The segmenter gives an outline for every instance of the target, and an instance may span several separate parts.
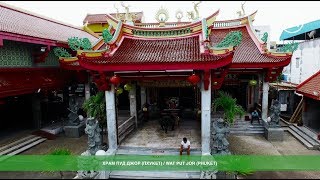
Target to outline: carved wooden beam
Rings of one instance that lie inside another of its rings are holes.
[[[206,69],[208,70],[204,70],[204,79],[203,77],[204,85],[204,89],[207,90],[208,90],[210,82],[210,70]]]
[[[212,84],[213,85],[211,85],[213,89],[220,89],[222,85],[225,78],[229,71],[229,67],[222,67],[224,68],[220,68],[216,70],[213,71],[216,71],[212,73],[211,77],[212,81],[211,80]]]
[[[276,81],[277,78],[281,73],[283,69],[283,67],[280,67],[275,69],[271,68],[268,68],[266,71],[266,75],[264,79],[265,82],[271,82]]]

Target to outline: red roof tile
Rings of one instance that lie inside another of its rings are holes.
[[[241,31],[243,36],[242,39],[243,37],[241,44],[236,48],[232,63],[262,63],[277,62],[282,61],[287,59],[282,57],[276,58],[270,57],[266,55],[261,54],[258,48],[252,39],[247,30],[246,27],[238,27],[240,28],[224,29],[213,29],[211,34],[210,39],[213,44],[214,45],[218,43],[231,31]]]
[[[17,9],[8,5],[4,5],[3,2],[0,6],[0,32],[5,32],[12,33],[29,36],[33,37],[46,39],[59,41],[63,42],[67,42],[67,39],[74,36],[82,38],[87,38],[93,43],[97,41],[98,39],[90,34],[79,28],[68,25],[46,18],[26,12],[17,8]]]
[[[87,15],[83,21],[83,23],[84,25],[87,21],[89,24],[98,23],[107,23],[106,15],[108,14],[87,14]],[[141,23],[141,22],[143,16],[143,12],[132,12],[132,13],[137,15],[135,22],[136,23]],[[112,17],[116,18],[116,13],[110,13],[109,15],[113,16]],[[119,14],[124,16],[126,14],[124,13],[119,13]]]
[[[319,71],[303,82],[299,85],[297,87],[297,92],[305,95],[316,100],[320,100],[320,71]]]
[[[126,37],[124,39],[120,46],[116,51],[112,57],[106,58],[103,63],[108,64],[119,64],[132,63],[130,64],[139,63],[155,63],[194,62],[203,62],[216,61],[222,59],[227,55],[223,56],[208,55],[200,54],[200,50],[199,37],[195,35],[194,37],[190,37],[178,39],[172,39],[156,40],[134,39]]]

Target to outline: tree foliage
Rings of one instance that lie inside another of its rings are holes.
[[[214,106],[215,112],[217,108],[220,107],[223,109],[224,113],[224,118],[227,123],[232,124],[234,121],[236,115],[238,115],[243,116],[245,113],[244,109],[239,105],[236,103],[236,99],[231,97],[231,95],[225,92],[221,91],[218,92],[219,97],[214,100]]]
[[[87,100],[84,102],[83,107],[84,111],[86,111],[86,112],[89,117],[93,117],[97,119],[99,121],[100,125],[103,125],[106,121],[106,106],[104,92],[98,92],[96,95],[92,96]]]

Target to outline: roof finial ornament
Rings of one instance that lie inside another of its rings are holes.
[[[194,10],[196,14],[195,15],[193,11],[188,11],[187,14],[189,19],[194,21],[199,19],[199,13],[198,8],[199,4],[203,1],[198,1],[200,2],[195,3],[197,2],[193,2],[194,6]]]
[[[121,6],[124,7],[126,12],[125,17],[125,22],[132,22],[132,17],[130,13],[129,8],[130,6],[129,5],[125,6],[122,0],[121,2]]]
[[[116,6],[116,4],[114,4],[114,8],[116,9],[116,19],[120,21],[121,21],[121,15],[119,14],[119,10]]]
[[[161,24],[158,26],[162,27],[165,26],[165,22],[169,19],[169,15],[168,10],[163,7],[161,7],[157,12],[155,16],[155,19]]]
[[[181,20],[183,17],[183,13],[180,9],[176,11],[175,16],[177,18],[178,22],[181,22]]]
[[[243,3],[241,3],[241,10],[239,11],[237,11],[237,13],[239,16],[239,18],[241,18],[245,16],[245,13],[244,6],[246,2],[246,1]]]

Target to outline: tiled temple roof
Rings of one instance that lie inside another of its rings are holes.
[[[237,47],[234,54],[232,63],[266,63],[283,61],[287,59],[287,57],[271,57],[267,55],[263,54],[261,54],[257,46],[254,42],[252,38],[249,34],[245,26],[241,27],[240,27],[229,29],[212,29],[212,33],[211,34],[210,39],[213,44],[214,45],[218,43],[231,31],[241,31],[242,33],[242,40],[241,44]]]
[[[303,94],[308,97],[312,98],[316,100],[320,100],[320,71],[319,71],[313,75],[309,78],[307,79],[299,85],[297,87],[296,91],[299,93]]]
[[[63,42],[67,42],[67,39],[74,36],[82,38],[87,38],[93,43],[97,41],[98,39],[92,35],[86,32],[80,28],[69,25],[38,15],[36,15],[33,13],[1,3],[0,6],[0,32],[14,33],[15,34],[28,36],[32,37],[45,39],[58,41]]]

